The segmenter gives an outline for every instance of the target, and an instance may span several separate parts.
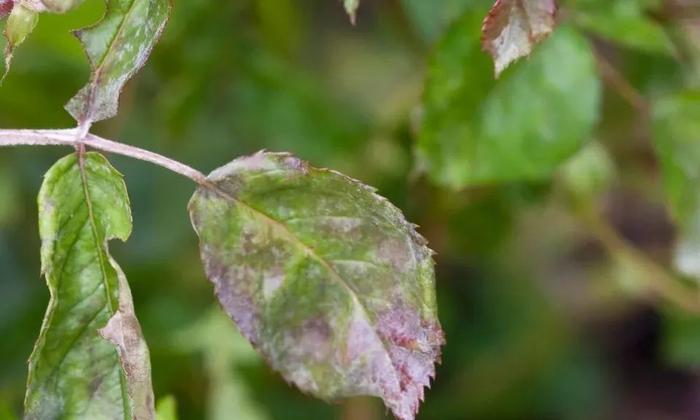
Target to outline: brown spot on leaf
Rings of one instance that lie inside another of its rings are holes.
[[[482,29],[482,46],[484,50],[490,53],[494,60],[496,77],[512,62],[531,53],[533,46],[546,38],[552,31],[555,25],[557,6],[556,0],[497,0],[483,22]]]

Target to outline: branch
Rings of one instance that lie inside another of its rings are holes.
[[[594,50],[597,66],[600,72],[602,78],[607,85],[617,93],[624,100],[631,106],[637,110],[643,112],[649,111],[649,105],[647,99],[620,73],[616,67],[612,64],[600,53]]]
[[[644,253],[630,244],[611,226],[599,215],[592,211],[582,214],[582,219],[590,231],[600,242],[610,255],[625,259],[635,264],[644,273],[647,286],[660,297],[690,313],[700,314],[700,297],[695,289],[682,284],[675,276]]]
[[[20,130],[0,130],[0,147],[9,146],[70,146],[75,147],[83,144],[88,147],[106,152],[130,157],[155,164],[186,177],[201,185],[208,183],[206,177],[200,172],[180,162],[168,158],[153,152],[136,147],[102,138],[92,134],[85,135],[78,129],[46,130],[39,130],[24,129]]]

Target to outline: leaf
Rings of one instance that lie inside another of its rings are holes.
[[[555,0],[497,0],[484,21],[482,28],[482,47],[491,54],[494,60],[496,78],[510,64],[520,58],[530,55],[534,46],[544,40],[554,30],[557,5]]]
[[[343,0],[344,5],[345,9],[349,16],[352,24],[354,25],[356,22],[356,14],[357,10],[359,7],[360,0]]]
[[[144,349],[139,327],[133,313],[129,290],[122,271],[109,254],[106,241],[116,238],[126,241],[131,231],[131,217],[126,189],[120,174],[98,153],[88,153],[81,164],[74,154],[61,159],[47,173],[39,195],[42,271],[46,277],[51,297],[41,331],[30,360],[25,406],[27,419],[68,418],[153,419],[153,396],[150,388],[148,352]],[[104,327],[103,334],[118,342],[126,372],[121,369],[119,353],[112,344],[100,336],[99,329]],[[137,366],[143,373],[135,376],[130,366]]]
[[[5,60],[5,68],[2,77],[0,77],[0,83],[5,79],[10,70],[15,48],[24,42],[28,36],[32,33],[38,22],[40,12],[63,13],[79,5],[83,0],[0,0],[0,20],[9,14],[5,29],[3,34],[7,41],[4,54]]]
[[[41,0],[42,4],[46,7],[47,10],[53,13],[64,13],[80,5],[84,0]]]
[[[114,345],[118,352],[121,366],[126,379],[128,394],[131,400],[134,419],[154,419],[153,394],[150,373],[150,359],[148,347],[143,337],[139,323],[136,317],[131,294],[126,278],[121,270],[116,270],[119,282],[119,309],[110,319],[105,327],[99,330],[100,335]]]
[[[631,48],[653,53],[674,54],[674,48],[672,42],[661,25],[649,18],[646,14],[648,6],[645,2],[638,0],[584,0],[575,2],[572,12],[575,22],[585,29],[619,44]]]
[[[477,14],[466,14],[446,35],[437,47],[429,65],[425,90],[423,119],[416,148],[419,165],[436,183],[456,189],[480,184],[542,179],[550,176],[558,165],[574,154],[588,138],[598,118],[600,98],[600,87],[593,55],[586,40],[573,29],[563,26],[533,54],[527,62],[519,63],[499,81],[492,80],[489,59],[480,53],[478,43],[470,35],[479,24]]]
[[[76,32],[87,53],[92,69],[90,80],[66,105],[66,110],[81,124],[88,124],[113,117],[117,112],[119,95],[125,84],[145,63],[165,26],[170,12],[170,0],[106,0],[107,10],[102,20],[94,26]]]
[[[6,16],[10,13],[12,9],[14,4],[14,0],[0,0],[0,18],[2,18]]]
[[[18,2],[13,6],[6,23],[4,34],[7,41],[5,49],[5,70],[0,82],[2,82],[10,70],[11,64],[15,48],[25,41],[25,40],[34,29],[38,21],[39,12],[27,6],[24,3]]]
[[[399,419],[413,419],[431,377],[443,343],[443,337],[437,316],[432,255],[424,240],[404,218],[400,211],[368,187],[333,171],[314,168],[290,154],[261,153],[238,159],[209,175],[210,184],[199,188],[190,202],[192,223],[200,238],[201,254],[207,275],[214,285],[219,301],[247,338],[284,377],[304,391],[326,400],[358,395],[379,396]]]
[[[420,34],[422,38],[431,43],[436,40],[448,25],[470,8],[474,7],[474,0],[434,0],[427,2],[424,0],[402,0],[402,4],[406,14],[415,28]]]
[[[700,167],[698,163],[700,159],[700,91],[680,93],[657,100],[653,107],[654,145],[660,161],[665,193],[669,209],[680,230],[680,236],[675,253],[675,264],[681,272],[700,278],[700,192]]]

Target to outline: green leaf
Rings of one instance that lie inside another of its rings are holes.
[[[447,25],[460,16],[469,8],[474,6],[475,0],[434,0],[427,2],[424,0],[402,0],[402,4],[411,23],[420,34],[422,38],[431,43],[436,40],[443,31]]]
[[[106,0],[107,10],[102,20],[96,25],[76,32],[87,53],[92,69],[90,80],[66,105],[66,110],[82,125],[110,118],[117,114],[119,95],[125,84],[145,63],[165,26],[170,12],[170,0]]]
[[[333,171],[314,168],[290,154],[261,153],[238,159],[209,175],[210,184],[199,188],[190,203],[191,219],[201,241],[201,254],[207,275],[214,285],[219,301],[247,338],[284,377],[304,391],[326,400],[358,395],[379,396],[399,419],[413,419],[434,370],[444,338],[437,318],[432,255],[424,240],[404,218],[400,211],[368,187]]]
[[[344,5],[345,9],[349,16],[352,23],[355,24],[356,22],[356,13],[359,6],[360,1],[358,0],[343,0]]]
[[[129,289],[122,271],[108,253],[107,242],[111,239],[127,240],[132,228],[128,197],[121,175],[98,153],[88,153],[81,162],[74,154],[61,159],[47,173],[39,195],[39,213],[42,267],[51,296],[48,308],[37,343],[29,361],[29,374],[25,404],[27,419],[68,418],[153,419],[153,405],[148,354],[135,317]]]
[[[670,211],[680,230],[680,238],[676,249],[675,264],[683,273],[700,277],[700,167],[698,163],[700,159],[700,92],[685,92],[676,95],[663,98],[655,102],[653,108],[654,130],[654,145],[660,161],[665,193]]]
[[[497,0],[484,21],[482,28],[482,47],[493,56],[496,77],[513,62],[522,57],[529,56],[535,45],[543,41],[554,29],[557,5],[555,0]]]
[[[646,16],[647,2],[638,0],[580,0],[573,3],[572,13],[575,21],[579,26],[600,36],[627,47],[653,53],[673,54],[674,50],[673,44],[662,26]]]
[[[600,85],[592,52],[587,41],[571,28],[562,27],[536,51],[529,60],[517,64],[498,81],[492,79],[488,57],[479,50],[478,40],[472,35],[479,24],[478,17],[469,12],[448,32],[437,48],[429,65],[425,90],[423,120],[417,146],[419,164],[437,183],[454,188],[488,183],[547,178],[558,165],[575,153],[589,136],[598,116]]]

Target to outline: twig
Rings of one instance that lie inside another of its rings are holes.
[[[644,253],[630,244],[611,226],[592,210],[583,215],[583,219],[590,231],[600,242],[610,255],[627,259],[642,269],[647,284],[655,293],[671,303],[691,313],[700,314],[700,296],[697,291],[680,283],[676,277],[662,266],[653,261]]]
[[[80,129],[42,130],[21,129],[17,130],[0,130],[0,147],[11,146],[78,146],[82,143],[88,147],[106,152],[130,157],[155,164],[186,177],[201,185],[207,184],[206,178],[201,172],[182,163],[153,152],[136,147],[102,138],[92,134],[83,134]]]
[[[645,112],[649,110],[649,104],[645,97],[630,83],[623,76],[601,53],[595,51],[595,56],[598,68],[603,79],[615,92],[635,109]]]

